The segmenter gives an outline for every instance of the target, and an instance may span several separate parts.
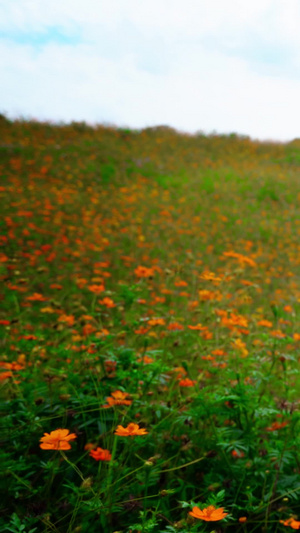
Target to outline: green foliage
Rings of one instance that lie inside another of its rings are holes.
[[[100,170],[102,182],[105,183],[109,183],[114,176],[116,171],[115,168],[115,167],[112,163],[108,163],[103,165],[102,165]]]

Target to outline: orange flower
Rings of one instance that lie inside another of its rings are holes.
[[[245,523],[247,521],[247,517],[243,516],[244,517],[240,517],[239,520],[240,523]]]
[[[262,319],[257,322],[257,325],[269,328],[273,327],[273,323],[268,320]]]
[[[187,374],[186,370],[182,367],[175,367],[173,370],[173,371],[178,373],[178,379],[182,377],[183,376],[187,375]]]
[[[270,333],[271,336],[277,338],[285,338],[286,336],[286,334],[284,333],[279,329],[275,330],[272,330]]]
[[[75,319],[73,315],[62,314],[58,319],[58,322],[61,322],[69,326],[70,326],[74,325],[75,321]]]
[[[212,350],[212,352],[211,353],[216,356],[221,356],[226,355],[226,352],[224,350],[220,349],[215,349],[217,350]]]
[[[189,514],[190,515],[198,519],[200,519],[206,521],[217,521],[222,519],[226,517],[228,513],[224,513],[224,508],[215,508],[215,507],[211,505],[202,510],[199,508],[195,506]]]
[[[201,356],[202,360],[215,361],[215,358],[209,354],[206,356],[202,356],[202,358]]]
[[[58,429],[53,431],[49,434],[44,432],[44,436],[40,439],[41,445],[40,443],[40,448],[46,450],[67,450],[72,448],[68,442],[77,438],[75,433],[70,434],[68,429]]]
[[[87,280],[83,278],[77,278],[76,283],[79,288],[83,288],[87,283]]]
[[[110,262],[97,262],[94,264],[94,268],[108,268],[110,264],[108,263]]]
[[[122,427],[124,426],[118,425],[116,430],[115,435],[128,437],[126,436],[144,435],[148,433],[144,428],[139,428],[139,425],[134,423],[129,423],[127,427],[126,428]]]
[[[203,339],[208,340],[213,338],[213,333],[209,331],[207,327],[204,327],[202,333],[200,333],[200,335]]]
[[[152,327],[161,325],[161,326],[165,325],[165,320],[162,318],[153,318],[148,321],[148,325]]]
[[[275,431],[284,427],[288,425],[288,422],[286,421],[281,423],[276,421],[272,423],[271,426],[267,427],[266,430],[270,432]]]
[[[180,331],[184,329],[184,328],[181,323],[175,322],[171,322],[167,327],[168,330],[171,331],[178,331],[176,330]]]
[[[154,359],[146,355],[142,357],[138,359],[137,358],[137,362],[146,364],[150,364],[154,362]]]
[[[243,358],[247,357],[249,353],[246,347],[246,344],[239,338],[236,339],[231,342],[234,348],[240,351],[240,354],[242,358]]]
[[[42,295],[38,293],[34,293],[33,295],[27,297],[26,300],[31,301],[40,301],[42,302],[47,300],[47,298]]]
[[[218,283],[221,281],[221,278],[217,276],[212,272],[208,271],[204,271],[200,276],[200,280],[201,279]]]
[[[24,369],[24,365],[21,364],[15,361],[11,362],[13,363],[4,362],[0,362],[0,367],[4,368],[8,370],[18,371],[19,370]]]
[[[103,300],[99,300],[99,304],[103,305],[108,308],[114,308],[116,305],[111,298],[107,297],[106,296]]]
[[[179,381],[179,385],[183,387],[192,387],[194,386],[196,382],[195,381],[188,378],[184,378],[186,379],[182,379]]]
[[[248,328],[248,320],[244,317],[242,315],[234,314],[236,313],[231,313],[230,317],[223,317],[221,320],[222,324],[230,329],[234,329],[236,327]]]
[[[88,289],[95,294],[99,294],[104,291],[105,291],[105,288],[103,284],[100,285],[94,284],[88,286]]]
[[[201,323],[196,324],[198,325],[188,325],[187,327],[192,330],[201,331],[205,328],[204,327]]]
[[[82,328],[82,332],[84,336],[88,336],[95,332],[96,330],[96,329],[93,325],[89,324],[87,324]]]
[[[231,457],[237,458],[241,458],[245,456],[244,452],[243,452],[239,450],[232,450],[231,455],[233,456]]]
[[[284,526],[288,526],[295,530],[299,530],[300,528],[300,521],[298,521],[292,518],[291,518],[284,520],[280,520],[280,524],[281,522]]]
[[[139,334],[142,335],[148,333],[149,330],[150,329],[142,326],[141,327],[135,330],[134,331],[135,334]]]
[[[89,455],[95,459],[97,461],[110,461],[112,456],[109,450],[100,448],[101,447],[97,447],[95,450],[91,450]]]
[[[113,374],[113,376],[116,370],[117,364],[117,362],[115,361],[109,360],[105,360],[107,361],[104,361],[105,371],[109,374]]]
[[[146,267],[142,266],[138,266],[134,271],[136,276],[140,278],[152,278],[154,275],[154,270],[151,268]]]
[[[188,308],[191,309],[195,309],[199,304],[200,303],[196,300],[192,300],[194,301],[190,301],[188,305]]]
[[[93,321],[94,319],[94,317],[90,315],[84,315],[80,318],[82,318],[82,320],[89,321]]]
[[[201,301],[209,301],[213,300],[220,301],[222,298],[221,294],[217,291],[201,290],[199,290],[198,293]]]
[[[128,406],[132,404],[132,400],[126,400],[127,396],[128,398],[128,393],[117,390],[111,393],[111,397],[108,397],[107,400],[108,404],[107,405],[103,405],[104,408],[108,408],[113,406],[116,405],[128,405]]]
[[[101,337],[109,335],[109,331],[105,328],[102,329],[96,333],[95,332],[95,336],[98,338],[102,338]]]
[[[4,372],[0,373],[0,381],[4,381],[13,376],[12,372],[8,371],[6,372]]]
[[[256,264],[254,260],[248,257],[241,254],[237,253],[233,251],[227,251],[229,252],[224,252],[223,255],[225,257],[229,257],[236,258],[239,262],[241,266],[244,266],[246,264],[250,265],[248,266],[256,267]]]
[[[187,287],[188,285],[188,283],[183,280],[179,280],[177,281],[173,284],[177,287]]]
[[[84,447],[84,450],[89,451],[95,448],[95,444],[93,443],[86,443]]]

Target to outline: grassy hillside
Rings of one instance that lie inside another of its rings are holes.
[[[134,131],[105,126],[91,128],[82,123],[56,125],[10,120],[0,117],[0,154],[2,219],[0,233],[0,274],[3,288],[0,316],[1,344],[0,374],[3,411],[2,447],[3,531],[21,532],[90,533],[185,532],[277,532],[300,529],[299,437],[300,251],[300,140],[285,144],[256,142],[236,135],[186,135],[165,126]]]

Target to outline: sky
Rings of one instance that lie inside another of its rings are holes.
[[[101,123],[138,129],[158,125],[167,125],[186,132],[223,133],[235,133],[263,140],[289,141],[300,136],[300,0],[46,0],[0,0],[0,112],[10,117],[43,120],[54,122],[85,121],[92,124]]]

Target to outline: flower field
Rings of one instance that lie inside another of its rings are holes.
[[[88,127],[84,122],[65,125],[10,120],[0,117],[1,210],[0,249],[1,304],[0,319],[1,348],[0,375],[2,428],[1,433],[1,531],[32,533],[173,533],[177,532],[276,533],[300,529],[300,437],[299,430],[300,389],[299,372],[300,344],[300,140],[282,144],[253,141],[239,135],[186,135],[164,126],[135,131],[107,126]]]

